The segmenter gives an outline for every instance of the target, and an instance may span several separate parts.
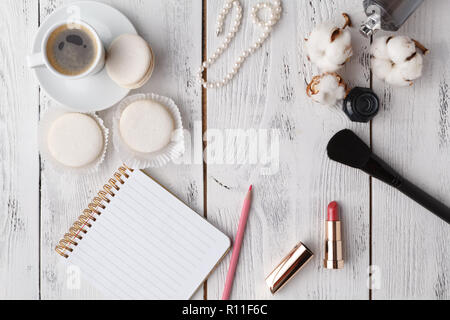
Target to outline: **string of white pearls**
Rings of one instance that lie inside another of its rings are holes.
[[[220,88],[226,85],[236,76],[245,60],[258,50],[271,34],[273,27],[277,24],[281,17],[282,9],[280,0],[276,0],[272,2],[262,2],[257,4],[252,8],[251,15],[254,24],[260,26],[263,30],[262,35],[248,49],[243,51],[234,64],[232,69],[221,81],[205,81],[203,77],[204,71],[217,61],[235,37],[240,28],[242,20],[242,7],[239,0],[227,0],[221,12],[218,16],[216,35],[220,35],[223,31],[224,21],[234,6],[236,11],[235,18],[230,30],[223,42],[216,50],[202,65],[198,72],[197,76],[199,81],[204,88]],[[266,20],[261,19],[259,14],[261,10],[270,10],[269,18]]]

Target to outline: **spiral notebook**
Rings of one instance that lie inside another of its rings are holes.
[[[112,299],[140,300],[145,299],[189,299],[206,279],[230,248],[229,238],[184,204],[143,172],[122,166],[114,175],[93,200],[59,243],[55,250],[70,264],[79,267],[83,276],[102,292]]]

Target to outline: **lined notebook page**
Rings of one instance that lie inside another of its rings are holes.
[[[115,299],[189,299],[208,276],[229,249],[231,240],[141,171],[135,170],[130,177],[106,206],[88,231],[66,261],[81,268],[83,278],[87,278],[95,286],[109,297]]]

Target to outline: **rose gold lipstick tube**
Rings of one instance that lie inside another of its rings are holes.
[[[266,282],[273,295],[278,291],[292,279],[312,258],[313,254],[303,243],[299,243],[281,262],[271,273],[266,279]]]
[[[339,219],[338,206],[336,202],[332,202],[328,208],[328,218],[325,227],[326,231],[325,233],[326,235],[325,250],[324,267],[327,269],[342,269],[344,266],[342,243],[341,232],[341,223]]]

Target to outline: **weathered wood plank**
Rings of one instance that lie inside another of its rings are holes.
[[[450,2],[443,0],[425,1],[424,4],[399,32],[423,42],[431,51],[425,59],[424,76],[410,88],[396,88],[385,85],[378,80],[374,82],[374,88],[384,100],[382,113],[373,123],[374,150],[401,173],[450,206],[450,186],[448,182],[450,178],[450,115],[448,111],[449,97],[450,69],[448,62],[450,43],[446,30],[450,27],[448,16]],[[450,267],[450,239],[449,226],[405,196],[389,187],[374,180],[373,187],[373,263],[376,267],[374,281],[373,299],[450,299],[449,273]]]
[[[226,88],[208,91],[208,129],[231,129],[277,129],[279,133],[279,156],[275,157],[275,170],[272,175],[261,175],[263,165],[237,164],[233,165],[209,164],[207,184],[208,204],[208,219],[223,228],[230,237],[234,237],[245,192],[250,184],[254,183],[254,200],[232,294],[232,299],[337,299],[341,298],[368,299],[369,291],[366,285],[366,273],[369,262],[369,180],[367,176],[330,162],[325,151],[328,140],[337,131],[347,127],[352,128],[368,139],[370,126],[351,124],[339,108],[324,108],[314,104],[305,95],[306,84],[317,71],[307,60],[303,48],[303,40],[316,24],[329,19],[342,21],[341,12],[360,12],[361,1],[283,1],[284,12],[269,41],[244,64],[238,76]],[[324,237],[324,223],[326,207],[333,200],[339,200],[342,206],[346,268],[341,271],[329,271],[322,268]],[[287,286],[278,294],[272,298],[263,280],[276,265],[300,240],[308,245],[316,255],[312,262]],[[250,8],[258,1],[242,1],[244,8],[243,26],[222,59],[208,73],[208,79],[218,79],[231,69],[235,60],[260,33],[250,20]],[[369,41],[363,40],[354,29],[355,57],[342,73],[351,85],[369,86],[370,77],[366,54]],[[208,1],[208,52],[212,53],[223,39],[215,36],[216,16],[222,8],[223,1]],[[221,297],[229,261],[229,257],[208,282],[208,299],[217,299]],[[233,142],[224,141],[224,153],[229,154],[233,148]],[[215,145],[213,139],[208,144]],[[241,152],[249,149],[244,146]]]
[[[149,83],[137,92],[152,92],[171,97],[180,107],[184,125],[190,132],[193,140],[197,139],[201,146],[201,130],[194,134],[194,126],[197,121],[201,121],[201,91],[194,79],[194,70],[201,62],[201,2],[160,1],[156,0],[148,1],[135,0],[131,1],[110,0],[104,2],[112,5],[120,10],[132,20],[139,32],[151,45],[156,56],[156,64],[154,73]],[[55,253],[53,249],[59,238],[86,206],[89,201],[120,163],[111,146],[106,163],[97,174],[73,179],[69,181],[53,173],[44,164],[42,190],[42,293],[44,299],[78,299],[103,298],[98,292],[83,281],[80,290],[70,290],[67,285],[70,275],[65,268],[60,266],[60,259]],[[150,174],[201,215],[203,211],[203,186],[202,163],[196,164],[188,161],[185,165],[171,165],[163,169],[148,170]],[[61,1],[41,0],[41,17],[43,18],[57,8],[72,1]],[[113,109],[101,113],[109,126]],[[45,108],[56,106],[43,94]],[[201,290],[194,298],[202,298],[203,294]],[[196,152],[201,156],[201,149]]]
[[[0,142],[0,190],[0,300],[7,299],[38,299],[39,293],[39,159],[36,135],[37,125],[39,114],[39,89],[25,63],[25,56],[31,52],[32,37],[38,26],[38,7],[36,1],[25,1],[8,0],[0,2]]]

